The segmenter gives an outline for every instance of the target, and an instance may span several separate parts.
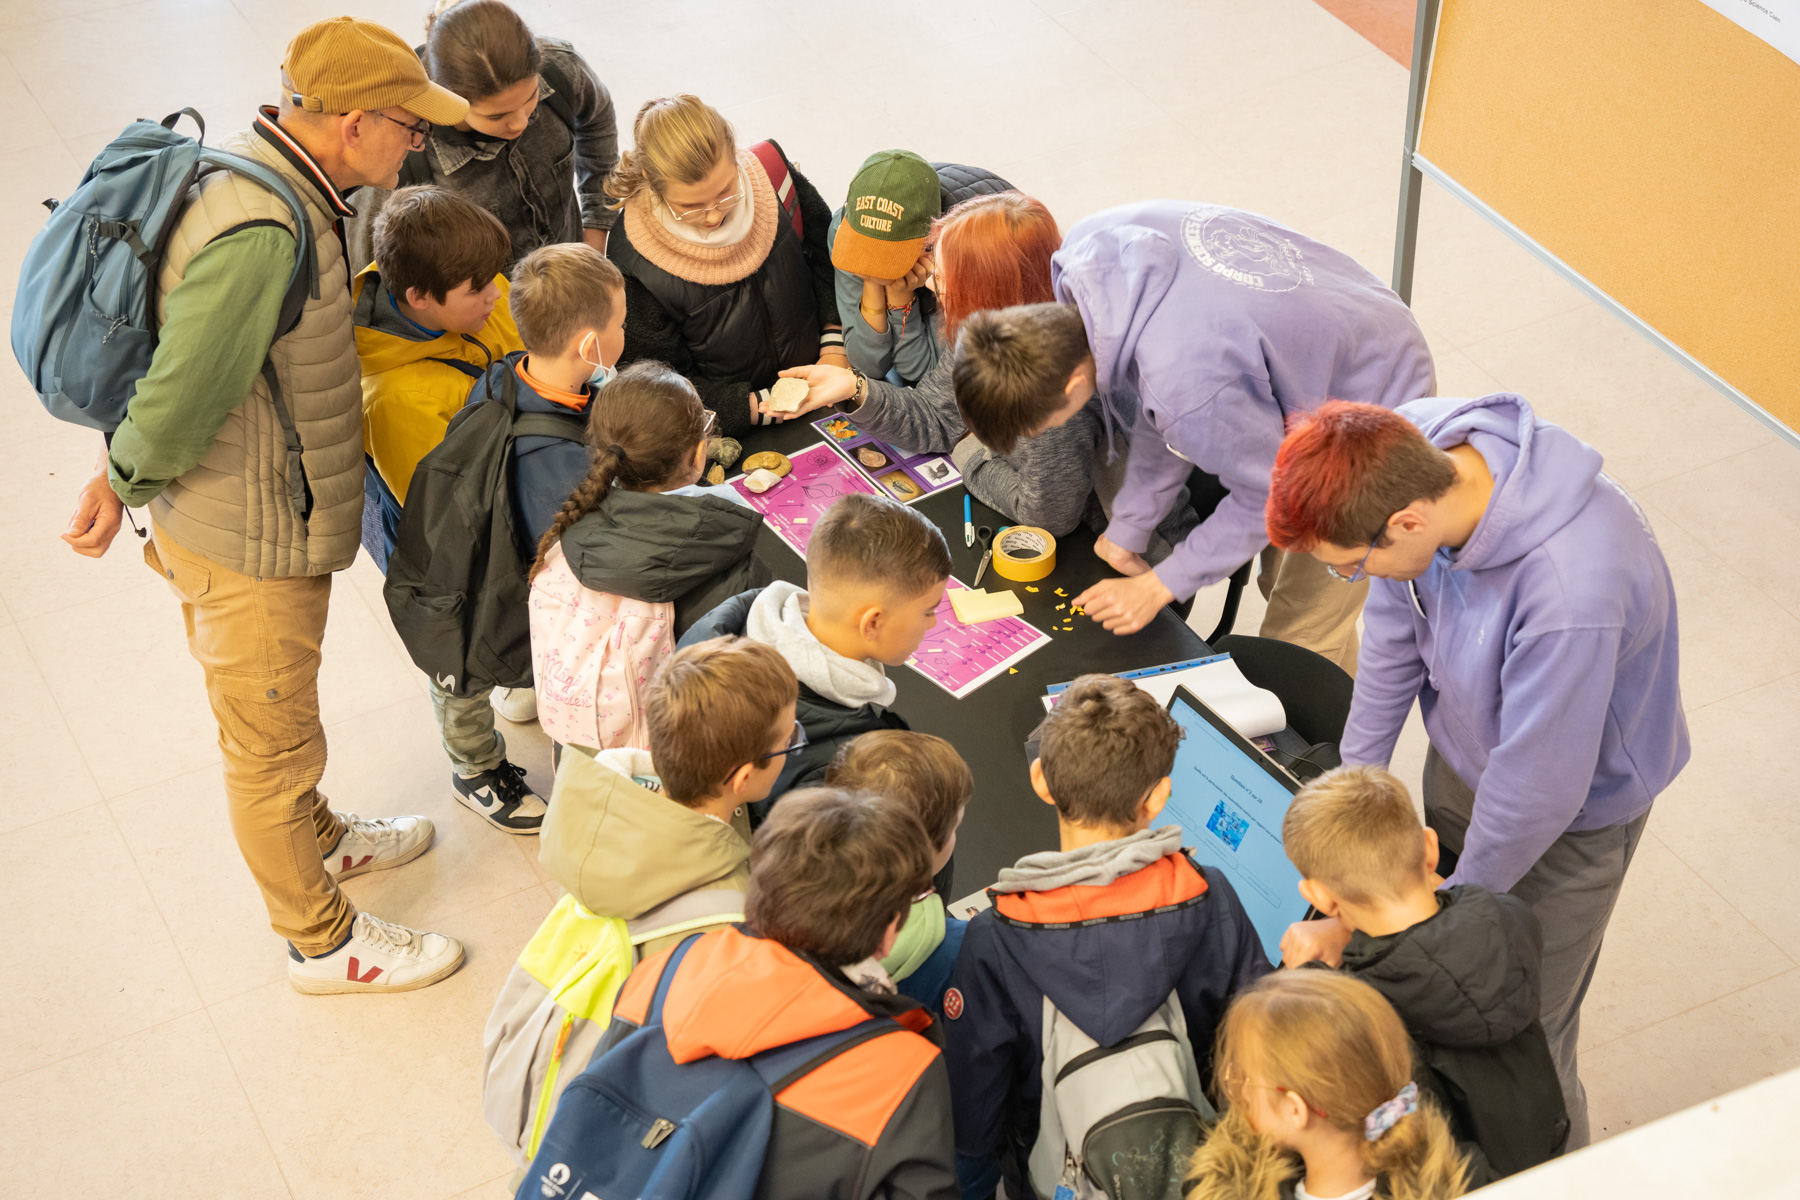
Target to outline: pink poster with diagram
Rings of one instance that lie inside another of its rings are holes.
[[[821,443],[790,456],[792,471],[778,483],[765,492],[758,494],[749,489],[742,476],[729,481],[752,507],[764,515],[767,525],[791,548],[804,557],[811,530],[836,500],[850,493],[878,494],[877,489],[857,470],[825,444]]]
[[[907,664],[959,699],[1016,665],[1021,659],[1050,642],[1049,636],[1015,616],[974,624],[964,624],[958,620],[949,593],[964,586],[952,577],[947,584],[945,597],[936,612],[936,622]]]

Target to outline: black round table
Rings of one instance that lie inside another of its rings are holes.
[[[893,708],[917,731],[939,735],[954,744],[974,772],[975,791],[958,838],[951,900],[992,883],[1000,870],[1026,854],[1058,847],[1055,814],[1031,789],[1023,743],[1046,714],[1041,701],[1048,686],[1088,673],[1122,671],[1197,658],[1209,653],[1206,643],[1167,607],[1139,633],[1117,637],[1086,617],[1075,617],[1072,632],[1059,629],[1068,610],[1055,611],[1092,583],[1117,573],[1094,554],[1095,533],[1081,527],[1057,541],[1057,568],[1031,592],[989,569],[980,586],[991,592],[1005,588],[1019,593],[1026,621],[1051,635],[1052,642],[1019,661],[1016,674],[1002,674],[959,700],[908,666],[888,668],[898,692]],[[964,546],[963,486],[957,485],[918,502],[915,507],[939,525],[950,545],[955,577],[972,585],[982,548]],[[811,423],[820,413],[784,424],[759,428],[743,439],[745,454],[770,449],[792,454],[824,439]],[[805,586],[804,561],[765,527],[757,549],[776,575]],[[974,523],[997,529],[1009,521],[977,500],[973,503]]]

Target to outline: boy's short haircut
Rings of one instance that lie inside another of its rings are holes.
[[[543,355],[562,354],[579,330],[605,327],[614,315],[614,305],[623,302],[624,279],[619,269],[598,250],[581,242],[545,244],[516,263],[511,279],[510,309],[526,350]]]
[[[373,256],[382,283],[403,302],[409,289],[416,289],[442,304],[451,292],[467,284],[482,289],[505,269],[511,253],[510,237],[504,225],[489,211],[456,192],[437,186],[414,186],[394,191],[373,222]]]
[[[847,741],[837,751],[825,777],[825,785],[860,791],[869,791],[905,802],[920,819],[934,848],[941,851],[957,828],[959,815],[973,794],[973,777],[968,765],[948,741],[934,735],[902,730],[876,730]]]
[[[931,887],[932,846],[923,826],[906,802],[872,793],[823,786],[785,793],[756,832],[750,854],[751,876],[745,899],[745,920],[755,931],[793,950],[810,953],[829,966],[848,966],[874,955],[890,922],[905,916],[916,898]]]
[[[674,654],[655,677],[643,697],[650,754],[668,797],[689,806],[712,794],[735,769],[768,753],[782,709],[797,701],[798,683],[790,666],[774,648],[742,637],[723,636],[694,644]]]
[[[962,324],[954,352],[952,378],[956,404],[968,429],[985,446],[1001,454],[1011,453],[1020,439],[1035,435],[1067,401],[1065,390],[1072,373],[1092,355],[1080,312],[1073,304],[1041,303],[975,313]]]
[[[1426,876],[1423,827],[1403,784],[1386,769],[1371,764],[1336,768],[1307,784],[1292,801],[1283,822],[1283,844],[1289,858],[1305,878],[1316,879],[1348,902],[1360,904],[1377,899],[1399,899],[1409,887],[1418,886]]]
[[[943,582],[951,574],[951,558],[945,538],[938,526],[916,510],[891,499],[854,492],[835,501],[814,528],[806,550],[808,590],[816,589],[816,581],[861,583],[893,590],[910,599]]]
[[[1170,774],[1183,729],[1150,694],[1117,676],[1089,674],[1078,678],[1063,694],[1041,729],[1040,754],[1045,781],[1064,820],[1080,825],[1122,828],[1135,824],[1140,804],[1159,781]]]

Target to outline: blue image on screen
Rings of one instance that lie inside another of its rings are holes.
[[[1178,749],[1172,775],[1172,793],[1163,815],[1181,826],[1197,862],[1221,869],[1238,895],[1272,963],[1280,961],[1279,943],[1289,925],[1304,918],[1309,906],[1296,888],[1302,877],[1287,858],[1279,835],[1293,793],[1288,788],[1178,696],[1168,710],[1186,732]]]
[[[1242,843],[1245,833],[1249,826],[1248,820],[1221,800],[1217,804],[1207,822],[1206,828],[1234,851],[1238,850]]]

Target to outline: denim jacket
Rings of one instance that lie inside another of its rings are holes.
[[[495,214],[511,236],[511,251],[506,270],[538,246],[581,240],[583,228],[610,230],[618,214],[608,208],[602,184],[618,159],[618,136],[611,94],[568,41],[539,37],[544,56],[570,85],[569,105],[576,120],[571,129],[545,101],[554,88],[545,78],[539,81],[539,104],[522,135],[511,141],[484,137],[474,132],[434,125],[425,150],[434,183],[454,190]],[[346,240],[357,269],[372,261],[372,224],[390,192],[365,187],[355,194],[358,216],[346,222]]]

